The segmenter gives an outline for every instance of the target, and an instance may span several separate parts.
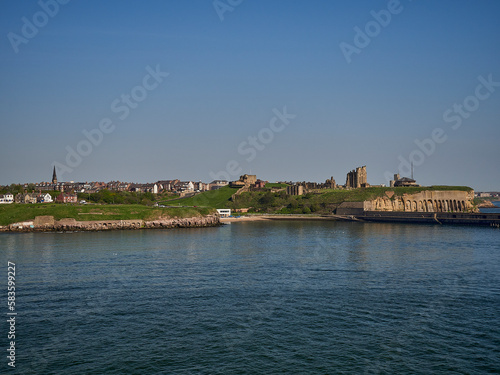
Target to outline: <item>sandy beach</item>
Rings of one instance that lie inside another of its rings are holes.
[[[273,215],[272,214],[268,215],[246,215],[238,217],[229,217],[220,219],[221,223],[236,222],[248,222],[252,221],[275,220],[338,220],[338,218],[334,216],[324,216],[302,215],[281,215],[277,214]]]

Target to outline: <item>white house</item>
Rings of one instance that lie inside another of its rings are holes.
[[[0,195],[0,204],[9,204],[14,202],[14,196],[11,194],[6,194],[4,195]]]
[[[189,181],[180,181],[182,182],[178,182],[175,186],[175,188],[177,191],[186,192],[193,192],[194,190],[194,186],[193,182]]]
[[[231,216],[231,209],[217,209],[217,211],[221,217],[227,217]]]
[[[40,194],[39,197],[39,202],[44,203],[52,203],[53,201],[52,196],[48,193],[44,194]]]

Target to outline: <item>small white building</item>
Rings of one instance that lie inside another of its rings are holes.
[[[217,211],[222,218],[231,216],[231,209],[217,209]]]
[[[13,194],[6,194],[4,195],[0,195],[0,204],[9,204],[14,202],[14,198]]]
[[[42,202],[43,203],[52,203],[53,201],[52,196],[48,193],[44,194],[41,194]]]

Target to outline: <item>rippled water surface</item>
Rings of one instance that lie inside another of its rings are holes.
[[[175,230],[126,231],[91,233],[1,234],[0,239],[1,259],[5,269],[1,299],[6,302],[6,261],[15,262],[17,272],[16,371],[21,374],[424,374],[483,374],[500,372],[500,229],[393,224],[369,224],[301,221],[238,223],[217,228]],[[7,327],[4,321],[0,341],[7,350]],[[9,370],[6,357],[2,356],[0,372]],[[2,314],[7,313],[7,304],[3,303]]]

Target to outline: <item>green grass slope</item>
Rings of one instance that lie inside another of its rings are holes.
[[[459,186],[432,186],[430,187],[399,187],[395,188],[379,187],[373,187],[347,190],[333,189],[326,189],[313,193],[309,193],[302,196],[290,196],[283,192],[271,193],[270,191],[246,192],[237,196],[235,201],[227,204],[227,208],[245,208],[252,207],[251,212],[256,212],[296,214],[305,213],[329,214],[339,206],[342,202],[359,202],[367,200],[372,200],[385,195],[386,191],[393,191],[395,196],[401,196],[405,194],[414,194],[423,191],[453,190],[468,191],[472,188]]]
[[[395,196],[401,196],[405,194],[413,194],[423,191],[437,191],[448,190],[471,191],[471,187],[459,186],[402,187],[373,187],[347,190],[335,189],[326,189],[300,196],[288,196],[285,191],[272,193],[271,188],[279,187],[274,184],[268,184],[265,189],[259,191],[245,192],[236,196],[235,202],[230,201],[231,196],[237,192],[237,188],[226,187],[213,191],[204,192],[192,197],[162,202],[167,205],[171,205],[237,209],[242,208],[252,208],[251,212],[282,213],[311,213],[325,214],[330,213],[338,207],[342,202],[357,202],[374,199],[384,196],[387,191],[393,191]]]
[[[239,188],[233,188],[226,186],[217,190],[207,191],[188,198],[177,199],[172,201],[166,201],[161,203],[167,205],[192,206],[202,207],[221,208],[225,208],[229,202],[230,197],[237,192]]]
[[[161,218],[178,217],[195,217],[209,214],[215,211],[208,208],[161,208],[149,207],[142,205],[81,205],[59,204],[14,204],[0,204],[0,225],[4,226],[16,222],[33,220],[37,216],[53,216],[57,220],[65,218],[73,218],[79,221],[106,220],[129,220],[133,219],[152,220]]]

